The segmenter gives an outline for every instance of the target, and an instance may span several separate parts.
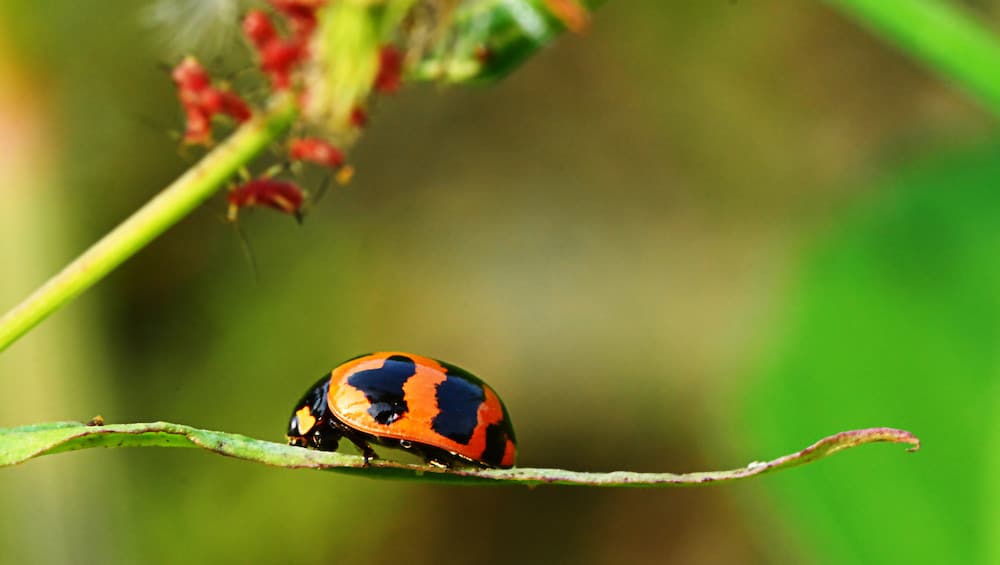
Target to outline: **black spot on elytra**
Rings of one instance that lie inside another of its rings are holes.
[[[499,466],[502,461],[506,448],[508,437],[505,427],[505,423],[495,423],[488,426],[486,432],[486,446],[481,457],[482,461],[494,466]]]
[[[389,425],[401,418],[409,409],[404,398],[403,386],[409,378],[415,374],[416,366],[413,360],[408,357],[400,355],[395,355],[386,359],[382,367],[375,369],[360,371],[350,376],[347,380],[348,384],[364,393],[366,398],[371,403],[368,412],[378,424]]]
[[[478,410],[485,397],[482,386],[477,382],[469,380],[456,368],[447,366],[446,379],[436,386],[436,397],[439,412],[432,421],[432,429],[439,434],[447,438],[464,445],[468,444],[474,432],[478,422]]]

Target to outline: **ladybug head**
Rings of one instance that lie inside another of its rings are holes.
[[[309,389],[296,405],[289,420],[287,436],[290,445],[305,447],[318,447],[317,440],[328,420],[327,411],[327,394],[329,386],[329,375],[325,375],[314,386]]]

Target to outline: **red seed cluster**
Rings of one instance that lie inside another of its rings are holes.
[[[328,0],[269,0],[273,11],[271,15],[261,10],[250,10],[243,19],[243,33],[257,53],[259,68],[268,78],[274,91],[287,90],[294,86],[296,72],[309,57],[309,43],[317,25],[317,12]],[[230,90],[213,86],[208,74],[195,59],[187,57],[174,69],[173,76],[186,117],[185,143],[209,145],[212,141],[211,119],[218,114],[227,115],[240,122],[250,119],[251,110],[239,96]],[[401,86],[404,60],[403,53],[394,45],[384,45],[379,49],[377,73],[371,86],[375,92],[386,94],[395,93]],[[315,140],[305,140],[305,145],[295,145],[304,157],[292,157],[336,168],[343,164],[343,156],[338,149],[327,143],[327,156],[336,154],[338,159],[319,159],[308,157],[323,146]],[[348,118],[350,126],[361,129],[366,126],[369,117],[362,100]],[[297,94],[303,105],[309,94],[308,89],[300,87]],[[281,26],[276,26],[273,17],[282,18]]]
[[[293,91],[296,98],[304,108],[311,91],[298,75],[311,56],[310,43],[318,25],[317,12],[329,0],[269,0],[271,11],[249,10],[242,21],[242,30],[257,57],[258,68],[269,80],[272,91]],[[251,118],[251,108],[234,92],[223,86],[216,86],[207,72],[193,57],[187,57],[175,67],[172,74],[186,118],[185,143],[210,145],[212,141],[212,119],[220,113],[241,122]],[[307,194],[294,182],[265,175],[233,187],[228,193],[228,219],[235,221],[241,208],[266,207],[301,219]],[[331,169],[339,183],[346,184],[354,174],[340,147],[322,137],[299,137],[288,141],[288,159]],[[404,53],[396,46],[389,44],[379,47],[377,72],[370,87],[373,93],[390,94],[398,91],[402,84]],[[350,143],[359,129],[367,126],[369,101],[358,97],[344,125],[356,131],[343,132],[340,127],[331,127],[339,143]],[[323,118],[315,118],[320,130]],[[308,125],[299,131],[310,131]]]
[[[245,17],[243,23],[243,30],[245,35],[248,39],[258,50],[271,43],[279,39],[273,24],[268,16],[263,12],[259,10],[251,10]]]
[[[376,91],[387,95],[395,92],[401,87],[403,57],[402,52],[392,45],[384,45],[379,52],[379,68],[373,86]]]
[[[310,37],[317,24],[317,10],[325,4],[327,0],[271,0],[271,5],[288,19],[294,36],[304,41]]]
[[[214,86],[209,75],[196,59],[188,56],[172,70],[172,77],[178,89],[178,95],[186,116],[186,127],[183,139],[185,143],[207,145],[211,143],[211,119],[218,114],[228,115],[238,122],[243,122],[251,118],[251,110],[240,96],[228,89]]]
[[[270,208],[294,216],[301,222],[302,208],[305,198],[304,191],[291,181],[262,177],[247,182],[230,190],[227,196],[229,205],[227,217],[230,221],[236,221],[239,209],[256,206]]]
[[[316,11],[324,4],[326,0],[271,0],[272,7],[287,20],[291,32],[288,38],[280,36],[269,16],[260,10],[251,10],[244,18],[243,27],[244,33],[257,52],[261,69],[269,78],[275,90],[287,90],[292,84],[292,73],[304,60],[308,53],[308,44],[317,22]]]
[[[351,125],[357,128],[363,128],[367,125],[368,117],[367,112],[364,108],[357,106],[351,111],[350,120]]]

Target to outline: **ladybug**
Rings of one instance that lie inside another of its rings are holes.
[[[308,390],[293,410],[288,427],[289,445],[334,451],[343,436],[362,451],[366,463],[377,456],[370,443],[402,449],[424,458],[429,464],[442,467],[470,466],[511,468],[516,459],[516,438],[505,406],[492,388],[475,376],[456,366],[426,357],[400,352],[379,352],[360,356],[347,361],[333,369]]]

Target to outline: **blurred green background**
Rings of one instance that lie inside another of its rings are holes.
[[[521,464],[589,470],[696,470],[729,468],[788,452],[843,429],[884,425],[908,428],[924,439],[924,450],[912,456],[895,447],[863,448],[808,467],[744,483],[703,489],[626,490],[441,487],[272,469],[189,450],[99,450],[48,457],[0,472],[1,563],[354,562],[379,563],[1000,563],[1000,292],[1000,154],[995,120],[962,94],[817,1],[681,2],[644,1],[606,4],[586,36],[566,38],[500,84],[486,88],[413,87],[380,105],[353,158],[359,173],[349,188],[332,190],[301,226],[264,210],[240,218],[259,263],[256,279],[216,198],[0,356],[0,426],[104,416],[109,422],[166,420],[280,441],[292,405],[317,377],[344,359],[371,350],[400,349],[440,358],[471,369],[501,392],[518,430]],[[0,310],[11,306],[190,165],[167,133],[182,127],[174,89],[157,62],[172,60],[163,34],[142,23],[149,3],[1,0],[0,19]],[[1000,1],[960,2],[995,30],[1000,30]]]

